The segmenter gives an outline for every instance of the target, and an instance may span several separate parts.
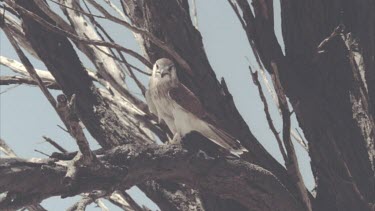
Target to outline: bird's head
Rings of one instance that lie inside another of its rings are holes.
[[[153,74],[152,72],[153,77],[160,78],[165,79],[163,78],[172,79],[176,77],[176,68],[173,62],[169,59],[165,58],[161,58],[156,61],[153,67]]]

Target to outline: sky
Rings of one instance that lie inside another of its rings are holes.
[[[249,126],[251,131],[260,142],[282,165],[283,161],[274,137],[268,126],[256,86],[252,82],[251,76],[248,68],[249,62],[255,65],[255,60],[245,34],[236,16],[227,1],[207,0],[196,0],[197,6],[199,29],[202,35],[204,46],[210,62],[218,78],[224,77],[230,92],[239,111]],[[58,142],[68,150],[72,151],[77,150],[77,146],[71,137],[57,126],[62,124],[57,115],[40,90],[36,87],[23,85],[19,86],[0,86],[0,137],[4,139],[19,156],[24,158],[39,157],[46,157],[34,150],[50,154],[55,151],[48,143],[44,142],[42,136],[47,136]],[[118,43],[129,48],[139,51],[139,47],[130,32],[122,26],[103,21],[103,24]],[[310,159],[304,149],[299,144],[294,143],[299,161],[299,165],[308,190],[314,189],[314,182],[310,166]],[[65,199],[54,197],[44,200],[41,204],[48,210],[64,210],[79,200],[78,196]],[[10,45],[2,30],[0,36],[0,55],[20,61]],[[128,192],[136,201],[147,206],[153,210],[158,210],[157,206],[153,203],[137,188],[133,187]],[[281,119],[271,98],[263,85],[264,91],[269,102],[271,115],[279,132],[283,129]],[[279,1],[274,1],[275,19],[275,29],[278,40],[283,48]],[[29,56],[35,68],[46,69],[43,63]],[[80,53],[80,57],[85,67],[94,68],[89,60]],[[7,68],[0,65],[0,75],[15,75]],[[128,86],[134,90],[134,94],[138,95],[140,93],[135,87],[133,82],[127,78]],[[87,132],[92,149],[100,148]],[[121,210],[108,202],[104,201],[110,210]],[[292,128],[298,128],[298,124],[293,115]],[[90,205],[87,210],[101,210],[94,205]],[[140,65],[140,63],[129,58],[130,63]],[[147,77],[141,76],[142,81],[147,85]],[[58,90],[53,92],[54,96],[59,94]],[[57,8],[55,5],[51,7]]]

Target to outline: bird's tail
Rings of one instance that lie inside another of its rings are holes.
[[[242,146],[240,142],[235,138],[223,130],[220,129],[215,127],[214,126],[209,124],[209,126],[211,130],[213,133],[213,137],[208,137],[217,144],[226,149],[230,151],[230,153],[238,157],[244,153],[249,151],[248,150]]]

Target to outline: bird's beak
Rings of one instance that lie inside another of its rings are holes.
[[[163,76],[164,78],[164,76],[169,74],[168,70],[164,69],[162,69],[160,73],[162,78]]]

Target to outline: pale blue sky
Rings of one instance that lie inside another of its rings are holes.
[[[253,62],[254,58],[246,37],[238,20],[227,1],[207,0],[196,0],[198,15],[199,29],[203,37],[204,45],[211,64],[218,78],[224,77],[238,109],[256,137],[261,143],[279,162],[283,163],[276,141],[268,127],[263,109],[263,105],[259,99],[257,89],[252,83],[248,67],[247,56]],[[15,151],[18,155],[25,158],[36,157],[44,157],[40,154],[35,152],[34,148],[50,154],[55,150],[48,144],[43,142],[42,135],[47,136],[57,141],[68,150],[77,150],[76,144],[71,137],[56,126],[57,124],[62,125],[56,114],[38,88],[29,86],[18,86],[0,95],[0,135]],[[107,29],[119,44],[138,50],[139,48],[128,30],[118,25],[112,24],[107,25]],[[312,190],[314,183],[310,168],[310,160],[306,152],[295,142],[296,149],[299,159],[299,163],[307,188]],[[41,202],[47,210],[64,210],[78,200],[78,197],[63,199],[54,197]],[[0,32],[0,44],[1,55],[18,60],[17,56],[11,47],[3,32]],[[275,28],[278,40],[282,42],[280,24],[280,8],[279,1],[275,1]],[[157,207],[147,200],[142,193],[134,189],[129,193],[138,201],[155,210]],[[264,88],[271,107],[271,113],[278,130],[281,131],[281,121],[271,98]],[[35,67],[41,69],[45,69],[43,63],[30,58]],[[5,67],[0,66],[1,75],[9,75],[14,74]],[[88,59],[81,55],[82,62],[88,67],[93,66]],[[129,86],[139,93],[132,82],[128,78]],[[12,86],[0,86],[1,93]],[[119,209],[106,202],[111,211]],[[97,148],[98,144],[91,140],[91,148]],[[297,121],[293,120],[293,128],[298,127]],[[99,210],[91,205],[88,210]],[[135,64],[139,64],[135,60],[128,59]],[[147,81],[147,77],[142,77],[143,82]]]

